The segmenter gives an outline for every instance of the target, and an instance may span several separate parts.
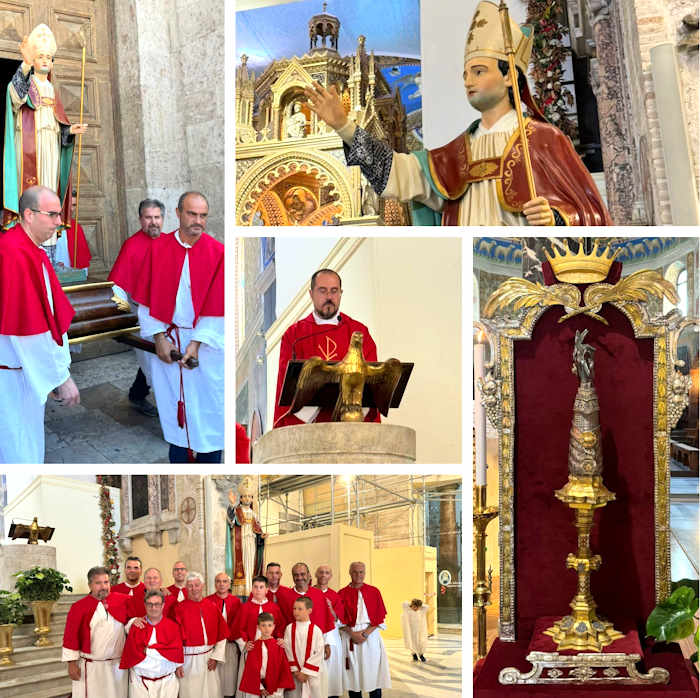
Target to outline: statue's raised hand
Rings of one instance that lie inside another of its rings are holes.
[[[309,101],[309,108],[323,121],[336,130],[344,126],[347,120],[347,116],[335,86],[332,86],[328,91],[317,82],[314,82],[312,88],[305,88],[304,92]]]
[[[23,58],[23,60],[27,65],[32,66],[33,64],[33,55],[28,41],[28,37],[24,35],[24,37],[20,44],[19,43],[19,48]]]

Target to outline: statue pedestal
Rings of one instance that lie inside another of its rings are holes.
[[[255,444],[253,454],[253,463],[415,463],[416,451],[416,431],[408,427],[390,424],[335,422],[285,427],[271,430],[262,436]]]
[[[56,568],[56,547],[42,543],[31,545],[25,544],[0,544],[0,590],[15,591],[15,580],[14,573],[36,566]]]

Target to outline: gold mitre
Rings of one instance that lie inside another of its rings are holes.
[[[478,5],[470,27],[465,46],[464,63],[476,57],[484,57],[507,61],[507,57],[498,5],[487,0],[482,0]],[[509,16],[513,43],[515,64],[526,76],[532,51],[534,34],[531,25],[519,25]]]
[[[566,254],[558,253],[554,248],[554,256],[551,256],[545,248],[545,254],[550,263],[557,280],[567,283],[593,283],[603,281],[607,276],[614,260],[620,252],[620,248],[614,251],[609,245],[602,246],[602,254],[598,254],[600,247],[597,240],[590,254],[584,252],[583,238],[579,238],[579,251],[575,254],[569,249]]]
[[[28,44],[32,49],[35,54],[41,52],[47,53],[53,57],[57,51],[57,46],[53,31],[45,24],[43,23],[36,26],[32,31],[28,37]]]
[[[239,496],[255,496],[255,491],[254,482],[251,476],[245,476],[241,481],[238,486],[238,490]]]

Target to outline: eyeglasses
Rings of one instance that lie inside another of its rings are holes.
[[[62,211],[46,211],[34,209],[29,209],[36,213],[38,213],[49,216],[51,218],[56,218],[60,219],[62,215]]]

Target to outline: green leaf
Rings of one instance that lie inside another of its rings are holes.
[[[700,590],[699,588],[700,580],[696,579],[689,579],[685,578],[676,582],[672,582],[671,587],[672,592],[678,588],[684,586],[693,589],[696,597],[700,597]]]
[[[647,619],[646,631],[647,635],[655,637],[658,642],[664,642],[677,641],[691,635],[694,630],[694,615],[698,608],[698,601],[693,589],[687,586],[680,586],[672,593],[670,597],[655,607]]]

